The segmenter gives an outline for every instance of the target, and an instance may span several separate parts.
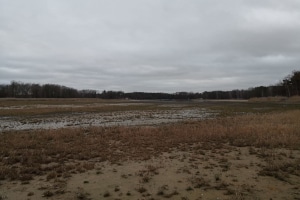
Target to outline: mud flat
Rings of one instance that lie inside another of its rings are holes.
[[[44,116],[40,115],[36,116],[16,117],[17,116],[9,117],[0,117],[0,131],[19,130],[49,129],[54,129],[68,127],[77,127],[100,126],[121,126],[128,125],[126,126],[141,125],[158,125],[166,123],[172,123],[185,120],[198,120],[215,117],[216,113],[217,112],[209,111],[203,108],[182,108],[178,109],[159,110],[137,111],[134,110],[130,111],[118,111],[98,113],[89,113],[85,112],[81,113],[75,113],[61,114],[49,116]]]

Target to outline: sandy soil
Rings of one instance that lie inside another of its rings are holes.
[[[194,144],[196,145],[186,147],[186,151],[179,151],[175,148],[169,153],[164,153],[157,157],[154,157],[149,160],[130,160],[119,163],[100,162],[99,160],[95,159],[88,161],[96,164],[95,169],[77,174],[72,174],[71,177],[57,177],[48,181],[46,177],[36,177],[31,181],[20,182],[18,181],[10,182],[2,181],[0,187],[0,194],[1,199],[28,199],[32,200],[41,199],[152,199],[262,199],[300,199],[300,177],[292,174],[279,176],[270,176],[263,173],[265,168],[269,166],[267,158],[271,155],[276,155],[276,160],[279,163],[291,163],[300,159],[300,152],[281,149],[266,150],[249,147],[234,147],[227,145],[211,150],[203,150],[203,144]]]

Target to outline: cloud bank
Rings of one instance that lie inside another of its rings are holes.
[[[178,0],[167,1],[155,0],[113,0],[109,1],[99,0],[68,0],[64,1],[54,0],[29,0],[25,1],[19,0],[12,1],[0,0],[0,83],[8,83],[12,80],[39,83],[55,83],[79,89],[120,90],[127,92],[136,91],[159,92],[168,92],[185,91],[202,92],[206,90],[217,90],[246,89],[253,86],[274,84],[293,70],[299,70],[300,60],[300,0],[268,0],[264,1],[254,0],[231,0],[225,1],[209,0],[192,0],[188,1]]]

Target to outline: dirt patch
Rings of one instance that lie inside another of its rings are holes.
[[[296,199],[300,197],[299,188],[300,180],[299,175],[289,175],[284,181],[277,178],[278,177],[259,175],[268,163],[259,155],[260,149],[255,149],[255,153],[247,147],[240,147],[224,146],[220,149],[207,150],[199,152],[201,144],[196,144],[187,151],[182,151],[175,149],[168,153],[164,153],[157,157],[153,157],[148,160],[126,161],[117,163],[105,162],[98,162],[95,160],[88,161],[95,164],[95,168],[83,173],[73,173],[71,177],[56,177],[49,180],[44,176],[38,176],[27,182],[21,182],[17,181],[11,182],[1,182],[1,195],[7,197],[7,199],[80,199]],[[281,149],[277,151],[276,156],[286,154],[282,159],[282,162],[295,162],[299,159],[300,151],[292,151],[296,158],[288,158],[289,150]]]

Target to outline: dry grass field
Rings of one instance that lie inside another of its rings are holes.
[[[75,126],[52,129],[3,130],[0,134],[0,200],[9,199],[182,199],[300,199],[300,104],[296,100],[291,103],[262,101],[238,102],[204,102],[200,101],[182,102],[162,102],[146,101],[142,102],[90,100],[85,99],[57,100],[19,100],[8,99],[0,101],[0,118],[21,119],[31,117],[40,118],[65,116],[71,116],[75,113],[85,113],[96,112],[99,116],[110,113],[133,111],[142,112],[149,110],[157,113],[153,117],[158,117],[158,111],[164,110],[201,109],[214,113],[213,117],[192,119],[183,117],[175,122],[156,125],[151,124],[118,126]]]

